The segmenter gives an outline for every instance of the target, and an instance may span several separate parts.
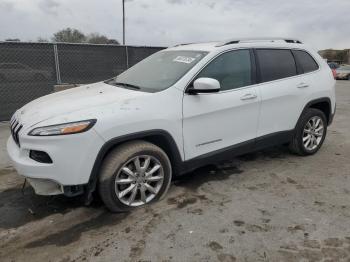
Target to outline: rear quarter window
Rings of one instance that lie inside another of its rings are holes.
[[[304,74],[305,73],[306,73],[318,70],[319,68],[318,64],[316,62],[312,56],[305,51],[299,50],[294,50],[292,51],[301,68]]]
[[[266,82],[275,80],[289,77],[297,75],[297,70],[295,61],[291,50],[283,49],[256,49],[256,55],[257,55],[260,72],[260,78],[261,82]]]

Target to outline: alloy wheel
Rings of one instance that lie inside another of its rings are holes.
[[[305,148],[306,149],[310,151],[315,150],[320,144],[323,138],[324,134],[324,124],[322,118],[318,116],[313,116],[306,124],[303,131],[303,144]]]
[[[126,163],[122,167],[115,178],[115,192],[118,199],[124,204],[128,206],[139,206],[148,203],[157,196],[162,186],[164,179],[164,171],[162,165],[155,157],[148,155],[141,155],[132,158]]]

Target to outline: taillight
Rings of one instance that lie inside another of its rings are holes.
[[[335,69],[332,69],[332,71],[334,79],[336,79],[336,77],[337,73]]]

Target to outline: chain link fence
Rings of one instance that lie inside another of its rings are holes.
[[[53,92],[54,85],[67,83],[72,84],[83,84],[101,81],[117,75],[148,56],[164,48],[162,47],[146,47],[107,45],[53,43],[30,43],[0,42],[0,121],[9,120],[14,111],[30,101],[41,96],[46,95]]]

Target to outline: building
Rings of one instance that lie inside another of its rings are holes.
[[[325,50],[323,50],[319,51],[319,54],[325,59],[329,62],[336,62],[340,64],[350,64],[350,49],[339,50],[327,49]]]

